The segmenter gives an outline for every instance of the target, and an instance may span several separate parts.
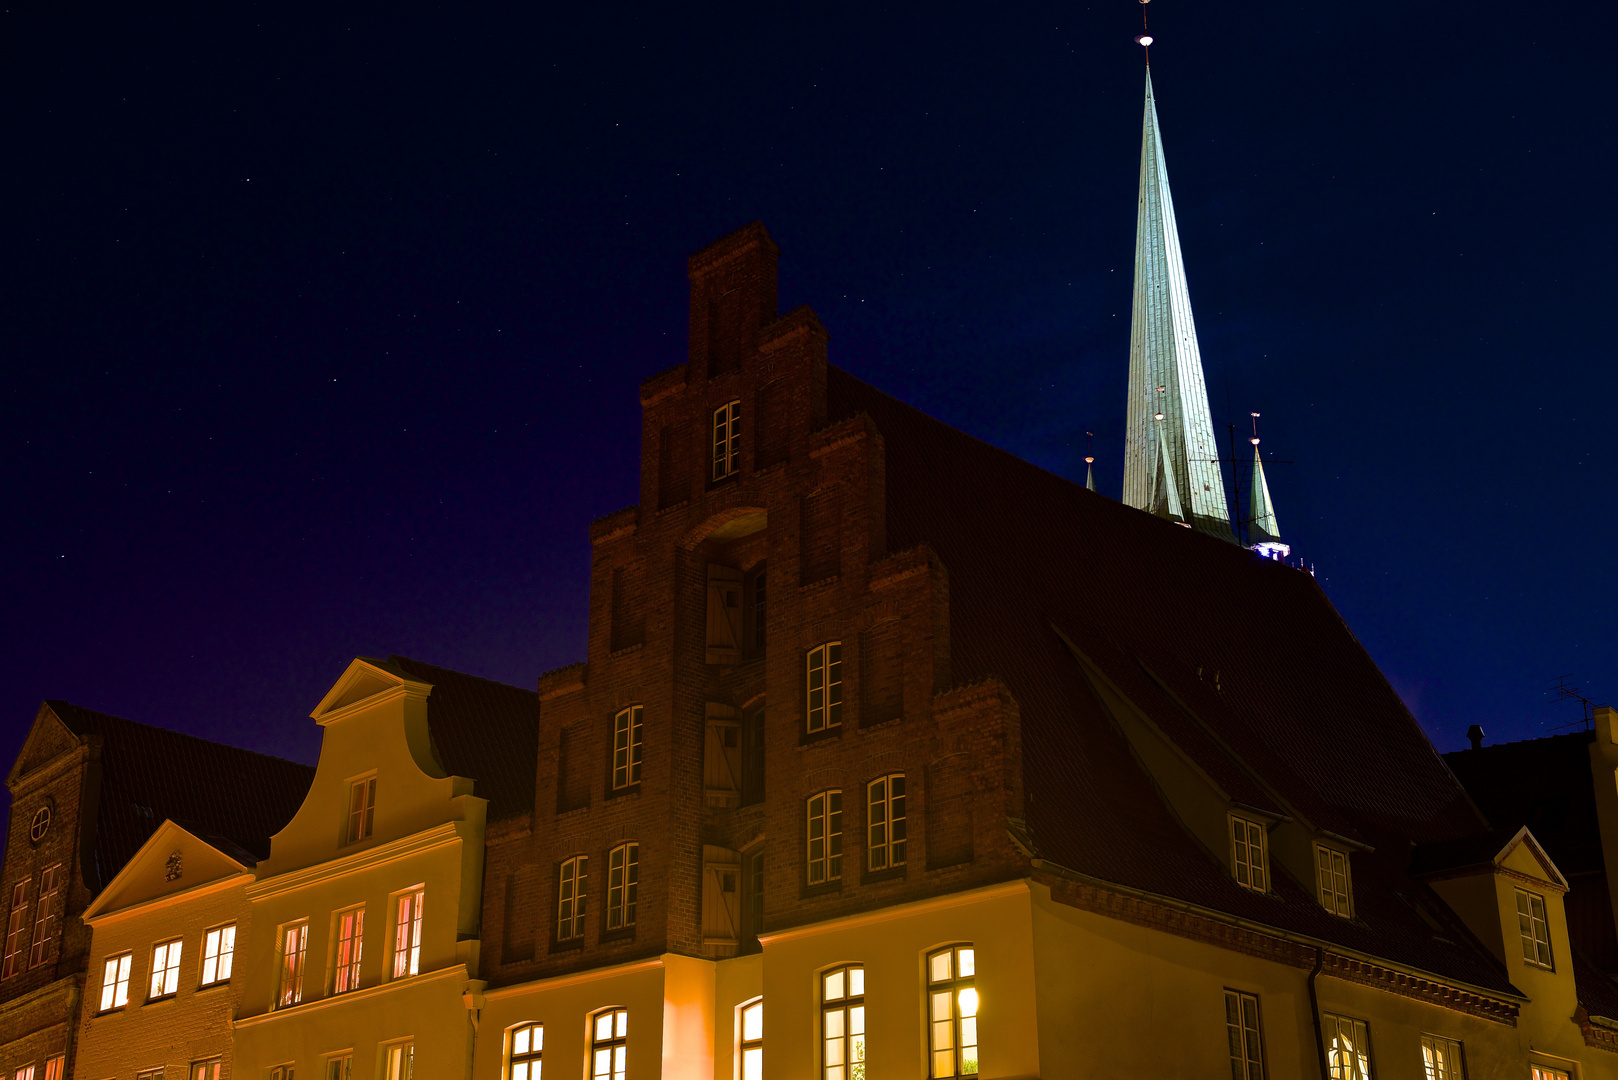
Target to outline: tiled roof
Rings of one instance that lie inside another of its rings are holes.
[[[432,684],[428,713],[432,738],[442,764],[452,774],[474,779],[476,795],[489,800],[488,817],[491,821],[529,813],[533,809],[537,750],[538,696],[536,690],[527,690],[395,655],[388,662],[415,679]]]
[[[269,852],[269,838],[289,821],[302,802],[315,772],[308,766],[102,713],[59,700],[45,702],[76,736],[99,735],[103,741],[101,754],[102,778],[97,820],[95,857],[100,883],[109,882],[167,817],[215,835],[262,859]]]
[[[865,412],[885,437],[888,551],[927,543],[949,573],[951,680],[959,685],[996,675],[1020,702],[1027,823],[1042,857],[1091,877],[1181,900],[1483,987],[1512,993],[1501,964],[1470,941],[1445,941],[1410,905],[1429,891],[1407,873],[1412,845],[1473,835],[1487,828],[1459,784],[1310,574],[1107,499],[949,427],[834,368],[827,368],[828,418],[833,422]],[[1239,887],[1171,813],[1116,728],[1063,636],[1239,801],[1284,802],[1319,828],[1372,847],[1353,856],[1357,916],[1352,922],[1325,913],[1306,886],[1277,873],[1275,895],[1255,895]]]
[[[1577,875],[1605,870],[1589,754],[1594,732],[1578,732],[1453,752],[1443,758],[1494,827],[1510,831],[1526,825],[1564,875]]]

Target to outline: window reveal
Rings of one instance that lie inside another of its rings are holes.
[[[564,862],[560,867],[558,900],[557,941],[566,941],[582,937],[584,932],[584,921],[586,905],[587,856],[579,855]]]
[[[979,1072],[977,1022],[979,999],[975,986],[975,948],[969,945],[959,945],[931,953],[927,959],[930,1077],[939,1078],[974,1075]]]
[[[609,930],[631,927],[635,924],[638,886],[638,843],[626,843],[613,848],[609,854],[609,875],[607,897],[607,918]]]
[[[591,1080],[627,1080],[627,1009],[607,1009],[592,1017],[591,1034]]]
[[[903,774],[889,774],[868,784],[868,866],[871,872],[906,865],[905,778]]]
[[[393,977],[398,978],[419,974],[423,921],[424,889],[418,888],[400,895],[396,919],[394,944]]]
[[[337,922],[337,943],[333,991],[338,995],[358,988],[362,958],[364,907],[338,913]]]
[[[848,965],[822,973],[822,1080],[866,1080],[866,1037],[863,965]]]
[[[613,788],[617,791],[639,783],[641,779],[643,724],[643,706],[635,705],[619,711],[614,720]]]
[[[828,642],[809,651],[806,662],[807,729],[810,734],[840,726],[842,711],[841,642]]]
[[[813,885],[841,879],[842,843],[841,816],[841,790],[830,790],[811,797],[807,804],[807,830],[808,884]]]

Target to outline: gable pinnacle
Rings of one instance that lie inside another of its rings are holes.
[[[1260,414],[1255,412],[1250,414],[1254,422],[1254,435],[1249,439],[1254,449],[1253,475],[1251,482],[1251,519],[1249,527],[1249,538],[1251,549],[1271,559],[1281,559],[1290,554],[1290,546],[1280,541],[1278,525],[1266,479],[1259,447],[1260,440],[1256,433],[1256,421]]]

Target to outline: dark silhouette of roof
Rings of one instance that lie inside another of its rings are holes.
[[[1565,876],[1605,871],[1589,754],[1594,732],[1580,731],[1548,737],[1445,753],[1444,759],[1493,826],[1509,832],[1526,825]]]
[[[108,883],[159,827],[168,818],[225,839],[260,859],[268,855],[270,837],[289,821],[302,802],[315,772],[309,766],[98,712],[59,699],[45,702],[75,736],[98,736],[102,741],[101,778],[94,857],[100,886]]]

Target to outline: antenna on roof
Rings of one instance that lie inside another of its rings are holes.
[[[1581,703],[1581,719],[1550,729],[1555,730],[1568,727],[1580,726],[1587,730],[1592,730],[1594,709],[1605,707],[1605,703],[1594,701],[1583,693],[1578,686],[1567,682],[1571,675],[1565,674],[1554,677],[1556,682],[1547,690],[1556,694],[1555,701],[1575,700]]]

